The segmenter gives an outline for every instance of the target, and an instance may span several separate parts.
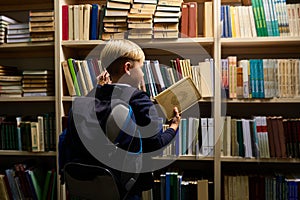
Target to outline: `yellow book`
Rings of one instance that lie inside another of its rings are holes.
[[[196,103],[201,99],[201,95],[200,93],[194,84],[191,78],[192,77],[185,77],[177,82],[154,97],[155,101],[161,106],[164,113],[167,119],[171,119],[174,115],[173,109],[176,105],[180,113],[186,110]]]
[[[236,34],[235,18],[236,14],[236,8],[234,6],[230,6],[230,11],[231,21],[232,35],[233,38],[237,37]]]

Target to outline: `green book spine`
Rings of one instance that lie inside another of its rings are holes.
[[[51,178],[52,171],[51,170],[47,171],[47,172],[45,180],[44,185],[42,192],[42,200],[47,200],[47,195],[49,191],[49,187]]]
[[[35,175],[33,171],[29,170],[28,172],[31,178],[35,192],[36,192],[37,198],[39,200],[41,200],[42,196],[42,193],[41,188],[36,176]]]
[[[262,36],[261,30],[262,24],[261,25],[260,15],[258,11],[259,11],[258,8],[256,1],[257,0],[252,0],[252,6],[254,18],[255,24],[256,26],[257,36]]]
[[[257,0],[259,12],[260,12],[262,25],[262,36],[268,36],[267,27],[266,21],[266,17],[265,14],[262,0]]]
[[[57,191],[56,187],[57,189],[57,183],[56,185],[57,181],[57,175],[56,171],[52,172],[55,173],[53,175],[54,177],[53,178],[51,195],[51,200],[55,200],[57,195],[56,196]]]
[[[70,58],[66,61],[68,61],[68,66],[69,64],[70,72],[73,80],[74,88],[75,86],[75,91],[77,96],[81,96],[81,95],[78,83],[77,77],[73,63],[73,59],[71,58]]]

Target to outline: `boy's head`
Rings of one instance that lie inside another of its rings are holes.
[[[106,45],[102,51],[100,57],[102,67],[106,69],[110,75],[113,82],[117,82],[120,78],[126,74],[130,74],[131,73],[127,73],[129,69],[131,69],[135,67],[134,62],[143,63],[145,56],[143,50],[136,44],[128,40],[122,39],[120,40],[110,40]]]

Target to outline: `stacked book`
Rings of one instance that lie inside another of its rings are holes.
[[[48,10],[44,11],[30,11],[29,14],[29,22],[31,41],[34,42],[54,41],[54,11],[52,10]]]
[[[23,71],[23,79],[22,83],[23,89],[23,96],[53,96],[54,94],[54,71],[52,70],[27,70]]]
[[[0,15],[0,44],[2,44],[6,42],[7,28],[8,24],[13,24],[18,23],[17,21],[11,18],[4,15]]]
[[[15,43],[30,42],[29,25],[29,23],[27,22],[23,23],[21,23],[9,24],[7,28],[7,43]]]
[[[16,67],[0,66],[0,96],[3,97],[3,96],[10,97],[21,97],[22,95],[22,88],[21,84],[22,76],[20,76]]]
[[[159,0],[158,3],[154,16],[153,23],[154,21],[154,38],[178,38],[178,32],[179,34],[178,28],[179,24],[179,20],[181,16],[181,8],[182,0]]]
[[[152,2],[148,2],[150,3],[133,3],[129,13],[127,23],[128,21],[128,28],[129,30],[128,35],[128,39],[151,39],[153,34],[153,22],[152,24],[153,19],[153,15],[155,11],[156,7],[156,3]]]
[[[123,38],[125,38],[125,33],[126,33],[128,29],[126,20],[131,6],[130,1],[131,0],[108,0],[106,6],[107,7],[103,9],[104,13],[102,39],[104,40],[108,40],[112,38],[118,39]]]

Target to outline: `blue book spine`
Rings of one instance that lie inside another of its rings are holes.
[[[232,36],[232,31],[231,22],[230,7],[228,4],[226,7],[227,20],[228,26],[228,37],[231,38]]]
[[[263,65],[263,61],[264,60],[260,59],[258,61],[259,71],[259,75],[258,73],[259,77],[259,81],[260,87],[259,93],[261,95],[258,97],[263,98],[265,97],[264,90],[264,74]]]
[[[226,6],[224,4],[223,8],[224,16],[224,23],[222,24],[224,24],[223,28],[224,36],[226,39],[228,36],[228,18]]]
[[[87,62],[88,67],[90,74],[92,82],[94,86],[97,84],[97,80],[94,69],[93,65],[93,61],[90,59],[88,59]]]
[[[165,192],[166,196],[166,200],[171,200],[171,174],[170,172],[166,172],[166,188]]]
[[[90,34],[90,40],[97,40],[98,38],[98,32],[99,28],[98,30],[99,16],[99,5],[97,4],[92,4],[91,15],[91,21],[90,25],[91,29]]]
[[[250,64],[250,82],[252,90],[252,98],[256,98],[256,92],[255,77],[255,69],[254,60],[252,59],[249,60]]]
[[[221,34],[221,37],[224,38],[225,36],[224,29],[225,31],[224,18],[224,7],[225,6],[221,5],[221,12],[220,16],[221,20],[220,18],[222,26]]]

